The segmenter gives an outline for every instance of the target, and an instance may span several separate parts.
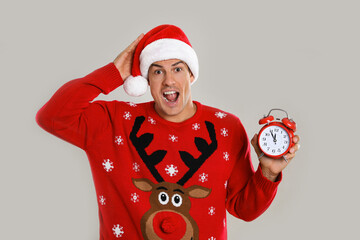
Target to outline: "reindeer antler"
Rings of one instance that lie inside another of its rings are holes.
[[[198,137],[197,138],[196,136],[194,141],[197,148],[201,153],[201,155],[196,159],[190,154],[188,152],[184,151],[179,151],[181,159],[186,165],[189,169],[189,170],[177,183],[182,186],[186,183],[203,164],[205,161],[207,159],[214,153],[217,148],[217,142],[215,130],[214,126],[211,122],[205,121],[206,126],[210,136],[211,142],[209,145],[206,140]]]
[[[153,134],[149,133],[144,134],[137,138],[137,134],[141,126],[145,120],[145,116],[140,116],[135,119],[134,125],[130,134],[130,139],[137,151],[139,155],[147,167],[154,177],[159,183],[164,181],[164,180],[159,173],[155,167],[156,165],[162,161],[165,156],[167,152],[168,151],[162,150],[158,150],[149,155],[146,153],[145,148],[149,146],[153,139]]]

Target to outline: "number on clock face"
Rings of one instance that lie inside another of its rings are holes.
[[[277,156],[283,154],[289,147],[290,141],[288,133],[283,128],[279,126],[273,125],[274,126],[269,126],[262,131],[259,137],[259,144],[262,151],[267,154],[273,156]]]

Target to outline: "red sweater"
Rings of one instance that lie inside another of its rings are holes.
[[[251,221],[263,213],[273,200],[280,180],[274,183],[263,177],[260,166],[255,173],[251,163],[249,140],[239,119],[231,114],[196,102],[197,112],[192,118],[180,123],[174,123],[163,119],[154,111],[154,102],[137,104],[115,101],[91,101],[101,93],[107,94],[124,83],[115,65],[111,63],[82,78],[73,80],[62,86],[46,104],[38,112],[36,118],[39,125],[49,132],[85,150],[90,163],[99,206],[100,239],[163,239],[170,240],[191,239],[218,240],[227,239],[226,222],[226,209],[233,215],[246,221]]]

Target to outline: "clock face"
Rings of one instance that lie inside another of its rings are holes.
[[[277,125],[268,125],[262,130],[259,136],[259,145],[261,149],[266,155],[273,156],[281,156],[285,154],[289,148],[290,144],[290,137],[288,133],[284,128]]]

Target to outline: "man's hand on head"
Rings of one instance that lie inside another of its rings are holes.
[[[119,54],[113,62],[116,67],[119,71],[122,78],[124,80],[129,76],[131,75],[131,71],[132,67],[133,57],[136,47],[142,38],[143,38],[144,34],[143,33],[139,35],[136,40],[131,43],[124,51]]]

